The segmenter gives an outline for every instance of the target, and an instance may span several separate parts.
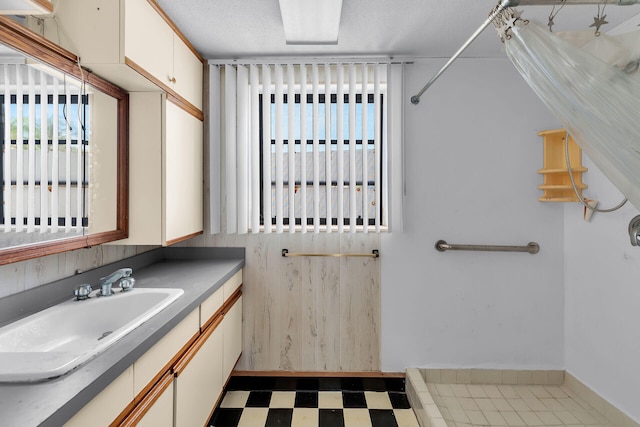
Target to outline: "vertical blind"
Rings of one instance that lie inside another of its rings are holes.
[[[88,142],[85,138],[85,101],[81,88],[25,64],[2,64],[0,70],[0,96],[2,104],[2,177],[2,212],[1,219],[4,232],[78,232],[86,225],[85,211],[87,180],[84,175]]]
[[[224,196],[226,211],[226,229],[228,233],[289,232],[378,232],[387,225],[387,207],[383,205],[389,180],[383,173],[386,169],[386,101],[388,63],[336,63],[316,64],[237,64],[221,66],[220,81],[224,99],[221,111],[224,127]]]

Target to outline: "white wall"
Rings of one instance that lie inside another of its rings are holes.
[[[408,66],[406,77],[406,189],[404,231],[382,236],[382,368],[386,371],[401,371],[408,367],[426,367],[528,369],[564,369],[563,339],[563,217],[561,204],[537,202],[542,192],[536,188],[543,181],[536,171],[542,167],[542,143],[537,131],[558,127],[557,123],[506,59],[460,59],[423,96],[419,106],[412,106],[408,101],[440,67],[444,59],[430,59]],[[535,240],[542,247],[539,254],[514,253],[438,252],[433,246],[440,238],[452,243],[521,245]]]
[[[565,295],[566,370],[635,420],[640,420],[640,248],[631,246],[627,231],[629,222],[639,211],[628,202],[622,209],[613,213],[595,213],[589,223],[582,220],[582,208],[576,204],[566,205],[565,212]],[[584,192],[589,197],[600,200],[603,208],[615,206],[622,198],[619,192],[585,156],[585,165],[590,169],[583,177],[590,188]]]

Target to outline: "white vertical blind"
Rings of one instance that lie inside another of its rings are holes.
[[[318,67],[317,64],[312,64],[312,90],[313,144],[313,215],[314,233],[318,233],[320,229],[320,151],[319,136],[320,132],[319,113],[319,91],[320,87]]]
[[[283,121],[284,117],[283,112],[283,72],[282,65],[275,65],[275,143],[275,182],[276,232],[281,233],[283,229],[284,202],[283,198],[284,184],[283,179],[284,175],[283,170]]]
[[[11,222],[12,190],[11,189],[12,164],[11,157],[11,127],[4,125],[3,162],[3,181],[6,185],[3,185],[3,198],[4,206],[3,213],[4,231],[8,233],[13,229]],[[10,80],[10,65],[5,65],[3,71],[4,83],[4,106],[3,111],[5,119],[5,123],[10,123],[11,119],[10,99],[11,97],[11,86],[7,84]]]
[[[40,106],[40,173],[40,222],[41,220],[40,232],[44,233],[48,230],[47,223],[47,218],[49,217],[48,184],[48,149],[49,151],[48,142],[49,138],[48,129],[48,88],[46,74],[42,71],[40,74],[40,97],[41,101]]]
[[[66,143],[65,158],[66,165],[65,170],[65,232],[69,232],[71,230],[72,222],[71,197],[72,190],[71,179],[71,165],[72,137],[71,118],[69,113],[71,110],[71,88],[66,85],[65,96],[65,109],[66,113],[65,122]]]
[[[300,127],[301,143],[300,168],[301,186],[300,190],[301,222],[301,227],[302,233],[307,233],[307,147],[307,122],[306,118],[307,104],[307,66],[303,64],[300,67]]]
[[[237,193],[236,170],[237,139],[236,118],[237,111],[236,106],[237,97],[236,90],[236,83],[237,75],[234,69],[230,67],[224,73],[225,79],[224,83],[225,93],[225,106],[224,110],[225,118],[225,190],[226,224],[228,233],[235,233],[237,230]]]
[[[259,100],[259,71],[256,65],[250,65],[250,75],[251,97],[250,103],[251,107],[251,130],[250,141],[251,139],[249,154],[251,161],[251,184],[250,188],[251,194],[251,206],[259,206],[260,202],[260,156],[256,153],[260,153],[260,118],[259,113],[260,109]],[[258,233],[260,229],[260,213],[259,209],[251,209],[250,213],[251,217],[251,229],[253,233]]]
[[[295,89],[295,72],[293,64],[287,64],[287,80],[288,130],[287,134],[288,168],[287,180],[288,184],[288,206],[289,204],[288,217],[290,218],[289,229],[290,234],[295,232],[295,197],[296,183],[295,144]]]
[[[59,214],[59,202],[60,198],[59,187],[59,179],[58,179],[60,171],[59,164],[60,159],[59,152],[60,147],[59,144],[59,123],[59,88],[54,79],[53,87],[52,118],[52,128],[53,132],[52,137],[52,166],[51,175],[52,179],[51,202],[51,232],[58,232],[59,226],[58,220]]]
[[[263,215],[264,233],[272,233],[272,225],[271,221],[272,211],[272,205],[270,200],[272,192],[271,187],[272,176],[271,163],[271,122],[270,118],[271,114],[271,95],[272,91],[271,84],[271,67],[265,64],[262,68],[262,74],[263,80],[262,84],[263,90],[263,101],[262,105],[263,115],[263,133],[262,137],[263,155],[263,201],[262,205],[264,214]],[[253,206],[252,209],[259,209],[259,207]],[[264,154],[269,152],[269,156]]]
[[[384,101],[387,91],[387,64],[339,63],[330,62],[302,64],[264,64],[250,63],[246,66],[236,63],[224,66],[226,78],[220,84],[225,86],[226,147],[229,152],[226,156],[226,210],[228,218],[226,233],[245,233],[244,223],[253,232],[277,233],[314,230],[312,232],[380,232],[385,226],[385,165],[386,125]],[[240,200],[239,194],[249,194],[246,199]]]
[[[16,66],[16,196],[15,219],[15,230],[21,233],[24,229],[24,178],[23,140],[24,142],[23,127],[23,83],[22,74]]]
[[[80,233],[83,229],[87,188],[84,174],[85,158],[85,133],[83,88],[77,83],[65,79],[61,80],[31,66],[23,64],[2,64],[0,74],[0,89],[4,102],[2,113],[4,117],[3,149],[2,204],[3,208],[2,227],[5,232],[60,232],[59,216],[64,215],[64,232]],[[61,105],[58,98],[62,92],[64,100]],[[59,192],[60,182],[64,187],[64,192]],[[60,138],[65,142],[61,145]]]
[[[324,178],[326,194],[325,204],[326,208],[325,216],[326,220],[326,232],[330,233],[332,229],[331,225],[333,216],[332,209],[333,205],[331,201],[332,197],[332,139],[331,116],[331,98],[332,88],[331,68],[329,64],[324,64],[324,69],[325,73],[324,78],[325,110],[325,169]]]
[[[349,92],[348,96],[349,110],[349,198],[349,213],[350,233],[356,233],[356,214],[357,210],[356,201],[356,101],[356,68],[354,64],[349,64]]]
[[[364,64],[362,67],[362,93],[361,97],[362,111],[362,144],[361,148],[362,154],[362,185],[361,189],[362,199],[362,218],[364,224],[368,224],[369,201],[368,198],[368,177],[369,173],[368,162],[368,142],[369,138],[368,131],[368,125],[367,120],[368,114],[364,113],[368,111],[368,65]],[[368,233],[368,227],[364,227],[363,232]]]
[[[35,180],[36,134],[36,96],[34,72],[33,67],[29,67],[27,75],[28,79],[28,155],[27,172],[28,176],[27,197],[27,232],[33,232],[35,229]]]
[[[336,96],[337,140],[337,199],[337,216],[338,232],[343,234],[344,228],[344,142],[344,71],[343,67],[337,67],[336,88]]]
[[[376,208],[381,205],[381,195],[382,191],[381,180],[381,103],[380,95],[381,91],[381,72],[380,67],[375,67],[374,70],[374,148],[375,156],[374,179],[375,183],[374,188],[374,205]],[[380,233],[381,220],[380,215],[376,215],[375,220],[375,231]]]
[[[84,184],[83,175],[84,151],[83,136],[82,138],[83,129],[81,101],[81,93],[78,97],[78,105],[77,112],[74,119],[76,140],[75,163],[76,161],[75,170],[76,183],[75,194],[76,202],[74,212],[76,220],[76,226],[78,227],[82,225],[82,219],[84,214],[83,203]]]
[[[238,190],[236,195],[238,204],[237,207],[237,213],[248,212],[249,206],[249,187],[248,183],[249,159],[249,115],[250,111],[249,96],[249,76],[248,69],[244,66],[238,66],[236,86],[237,94],[237,128],[236,143],[237,145],[236,166],[233,170],[236,176]],[[241,214],[237,216],[237,232],[245,235],[248,231],[248,216]]]

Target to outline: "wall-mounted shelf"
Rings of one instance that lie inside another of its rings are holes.
[[[543,176],[543,184],[537,187],[543,191],[543,195],[537,200],[544,202],[577,202],[578,199],[572,187],[565,155],[565,137],[569,136],[569,156],[571,167],[571,171],[578,191],[582,197],[582,190],[589,187],[582,182],[582,174],[589,169],[582,166],[582,150],[572,138],[567,133],[565,129],[558,129],[556,130],[547,130],[539,132],[538,135],[543,137],[543,168],[537,171]]]

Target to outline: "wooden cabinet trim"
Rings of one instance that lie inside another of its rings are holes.
[[[200,54],[193,46],[176,25],[164,11],[160,6],[155,0],[147,0],[148,2],[164,20],[173,30],[175,33],[186,45],[198,59],[201,63],[205,62],[203,58]]]
[[[201,121],[204,121],[204,116],[203,112],[181,96],[166,84],[158,79],[134,61],[127,57],[125,57],[124,63],[167,93],[167,99],[177,106]],[[192,237],[191,235],[186,238]]]
[[[176,362],[173,367],[174,376],[177,378],[195,356],[211,335],[222,321],[224,316],[219,314],[206,330],[204,330],[193,344]]]
[[[120,420],[115,420],[111,427],[128,427],[137,425],[144,416],[160,397],[164,392],[173,382],[173,376],[170,372],[166,372],[162,377],[124,419]]]
[[[219,316],[224,316],[242,295],[242,283],[236,290],[222,305],[203,325],[201,328],[201,332],[207,330],[216,319]]]
[[[166,241],[166,246],[169,246],[179,242],[187,240],[197,236],[203,234],[203,231],[200,231],[189,235]]]

